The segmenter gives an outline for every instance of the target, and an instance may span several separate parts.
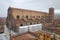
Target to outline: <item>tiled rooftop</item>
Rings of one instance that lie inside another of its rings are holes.
[[[25,33],[27,34],[24,34],[20,36],[13,37],[10,39],[15,40],[33,40],[31,39],[36,40],[38,40],[36,37],[29,33]]]

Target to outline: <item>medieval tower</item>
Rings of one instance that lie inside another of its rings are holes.
[[[49,18],[49,21],[52,22],[54,18],[54,8],[49,8],[49,16],[48,14]]]

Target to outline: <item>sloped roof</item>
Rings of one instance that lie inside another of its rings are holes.
[[[29,33],[25,33],[27,34],[24,34],[20,36],[12,37],[12,40],[26,40],[37,39],[36,37]]]
[[[44,12],[35,10],[26,9],[20,8],[10,7],[7,9],[11,9],[9,8],[17,10],[22,10],[34,12],[46,13],[48,12]]]

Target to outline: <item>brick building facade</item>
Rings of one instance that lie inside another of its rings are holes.
[[[18,29],[20,26],[32,25],[32,24],[39,24],[42,23],[43,26],[43,30],[46,30],[47,31],[48,30],[48,31],[52,31],[52,32],[59,33],[60,34],[60,29],[59,28],[60,27],[60,19],[57,19],[54,17],[54,8],[49,8],[49,13],[46,13],[46,12],[41,12],[41,11],[33,11],[33,10],[27,10],[27,9],[18,9],[18,8],[12,8],[12,7],[10,7],[8,8],[8,14],[6,19],[7,22],[6,22],[8,28],[12,30],[15,31],[15,32],[18,31]],[[48,33],[48,34],[47,33],[45,34],[42,33],[43,39],[51,40],[51,34]],[[20,40],[20,39],[22,36],[15,37],[14,38],[12,37],[12,40],[17,40],[17,39]],[[39,35],[41,35],[40,33],[42,32],[38,32],[36,35],[38,35],[40,38],[41,38],[41,36],[39,36]],[[23,37],[26,37],[27,36],[26,34]],[[46,35],[46,38],[44,38],[45,36],[44,35]],[[32,35],[29,33],[29,35]],[[34,32],[33,34],[35,34]],[[22,38],[25,39],[25,38]],[[29,38],[28,39],[26,38],[28,40]],[[15,39],[16,38],[16,39]],[[55,39],[54,40],[55,40]]]
[[[8,26],[10,30],[11,29],[15,31],[17,30],[19,26],[23,26],[28,25],[36,24],[48,22],[52,22],[52,21],[54,18],[53,19],[54,15],[54,8],[49,8],[49,13],[38,11],[29,10],[25,9],[21,9],[9,7],[8,9],[7,22],[7,28]]]

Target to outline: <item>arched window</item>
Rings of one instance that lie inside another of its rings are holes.
[[[17,19],[21,18],[19,17],[21,16],[17,15]]]
[[[31,25],[32,25],[31,21],[30,24]]]
[[[25,17],[28,19],[28,16]]]
[[[32,17],[35,18],[35,16]]]
[[[20,24],[20,26],[23,26],[23,24]]]
[[[39,22],[36,23],[39,24]]]

